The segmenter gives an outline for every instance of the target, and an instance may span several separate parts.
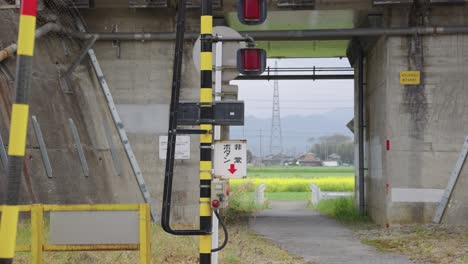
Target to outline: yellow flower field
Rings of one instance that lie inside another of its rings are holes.
[[[238,179],[230,179],[231,188],[234,190],[241,188],[246,191],[253,191],[255,187],[262,183],[266,183],[266,192],[309,192],[310,188],[309,187],[311,183],[315,183],[323,191],[350,192],[354,191],[354,177],[328,177],[324,178],[315,178],[311,179],[297,178],[268,178]]]

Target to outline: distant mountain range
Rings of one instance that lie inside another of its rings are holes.
[[[344,134],[353,137],[352,132],[345,126],[353,117],[353,109],[336,109],[320,115],[302,116],[288,116],[281,119],[282,133],[284,154],[294,155],[306,152],[313,143],[308,141],[311,138],[318,138],[322,136],[336,134]],[[245,127],[232,127],[230,139],[247,139],[249,149],[253,152],[255,156],[259,156],[261,146],[264,157],[270,153],[270,141],[271,119],[265,118],[259,118],[252,116],[248,116],[245,120]],[[260,146],[260,138],[262,143]]]

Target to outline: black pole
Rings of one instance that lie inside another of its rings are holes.
[[[213,100],[213,82],[212,78],[213,54],[212,50],[213,44],[213,25],[212,0],[201,0],[200,35],[200,120],[200,129],[214,131],[214,125],[204,120],[214,119]],[[199,207],[199,217],[200,229],[212,231],[211,187],[213,177],[212,173],[213,163],[212,165],[213,157],[212,149],[213,145],[213,132],[200,136],[200,171],[199,175],[200,185],[200,191],[199,196],[200,200]],[[212,260],[212,235],[209,234],[199,237],[199,264],[210,264]]]
[[[366,213],[365,204],[365,188],[364,183],[365,185],[364,174],[364,131],[365,127],[364,120],[364,81],[364,77],[363,70],[364,72],[363,59],[364,61],[362,50],[358,60],[358,122],[359,130],[358,128],[359,145],[358,143],[359,149],[359,209],[361,214],[363,215]]]

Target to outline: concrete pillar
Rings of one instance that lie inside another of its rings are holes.
[[[465,84],[468,79],[468,53],[466,47],[468,43],[468,35],[460,35],[437,36],[382,37],[367,55],[365,105],[367,121],[366,138],[366,160],[368,169],[366,183],[368,209],[371,217],[382,225],[391,225],[431,221],[437,204],[446,186],[452,169],[457,159],[458,153],[468,132],[468,110],[465,105],[468,99]],[[439,7],[433,9],[427,19],[429,24],[446,25],[458,25],[467,23],[467,7]],[[462,190],[468,183],[461,180],[452,201],[452,205],[447,212],[445,221],[451,223],[466,223],[465,219],[468,214],[468,198]],[[388,26],[408,26],[408,10],[394,8],[386,12],[385,21]],[[422,69],[421,85],[401,85],[399,78],[400,71],[413,70]],[[466,169],[460,177],[468,177]],[[421,60],[418,66],[418,57],[422,55]],[[418,51],[417,44],[422,48]]]

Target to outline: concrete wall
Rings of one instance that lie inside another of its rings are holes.
[[[157,207],[161,208],[164,178],[165,160],[159,159],[159,136],[167,135],[174,49],[174,43],[169,41],[157,42],[121,42],[121,58],[117,59],[117,50],[111,42],[98,42],[94,48],[110,86],[114,99],[127,131],[134,151]],[[83,11],[83,15],[90,31],[99,32],[111,31],[115,24],[120,32],[140,32],[144,31],[159,32],[175,31],[175,15],[173,11],[152,9],[148,10],[131,10],[127,8],[120,9],[99,9]],[[199,145],[198,136],[191,136],[191,147],[190,160],[177,161],[175,167],[173,202],[174,221],[183,224],[198,224],[199,178]],[[199,101],[199,74],[196,70],[192,61],[192,43],[187,42],[185,46],[183,75],[181,97],[181,101]],[[190,12],[187,19],[187,31],[194,32],[198,31],[199,25],[199,15],[194,12]]]
[[[55,34],[51,34],[37,41],[34,68],[31,114],[36,115],[42,128],[55,175],[51,180],[46,177],[36,139],[31,124],[28,135],[27,180],[24,189],[24,202],[61,203],[109,203],[114,202],[129,203],[142,201],[139,189],[124,151],[101,89],[89,62],[86,58],[73,74],[73,94],[64,93],[59,83],[59,77],[77,56],[84,44]],[[121,42],[121,58],[117,59],[117,50],[113,42],[98,42],[94,48],[129,136],[130,141],[157,208],[161,208],[165,161],[159,159],[159,136],[167,134],[174,48],[174,42]],[[148,31],[159,32],[175,31],[174,11],[160,10],[98,9],[82,12],[90,31],[111,31],[116,23],[120,31]],[[198,225],[199,147],[198,136],[191,136],[191,160],[176,161],[173,202],[174,223],[189,225]],[[192,63],[192,43],[186,43],[185,48],[181,100],[199,101],[199,75]],[[17,29],[17,12],[11,10],[2,12],[0,17],[9,23],[0,25],[3,46],[15,42]],[[68,124],[69,117],[73,119],[78,129],[90,169],[90,177],[84,177]],[[118,149],[118,155],[122,168],[122,174],[117,177],[107,140],[104,122],[110,127],[113,140]],[[190,14],[187,23],[189,32],[199,29],[198,15],[194,12]],[[0,74],[3,93],[11,94],[11,88],[4,76]],[[5,118],[1,125],[3,138],[7,142],[9,122]],[[6,64],[11,72],[15,73],[15,59],[10,59]],[[8,117],[6,104],[1,102],[2,117]],[[6,187],[4,174],[1,175],[2,187]]]
[[[364,109],[365,127],[364,136],[365,140],[364,145],[364,166],[369,169],[365,171],[365,189],[366,205],[371,217],[378,222],[382,222],[386,217],[386,198],[385,194],[387,179],[387,175],[383,173],[383,152],[385,149],[385,142],[382,140],[385,136],[385,112],[386,103],[385,99],[386,93],[386,80],[381,78],[386,74],[388,57],[386,51],[387,47],[387,43],[385,39],[381,39],[368,54],[364,64],[364,78],[366,85],[364,85],[364,92],[365,102]],[[355,116],[358,117],[358,106],[357,102],[358,94],[358,84],[356,79],[355,84]],[[355,118],[355,128],[356,134],[355,139],[357,144],[359,139],[357,135],[359,128],[358,118]],[[355,164],[359,164],[358,161],[359,157],[356,149],[355,155],[356,159]],[[356,166],[356,175],[359,175],[358,166]],[[358,190],[358,181],[356,181],[356,190]]]
[[[114,142],[118,142],[118,134],[113,127],[110,114],[106,106],[106,102],[96,79],[87,62],[75,71],[73,81],[73,93],[64,93],[59,84],[59,77],[77,56],[81,46],[76,41],[61,38],[57,35],[51,34],[37,40],[34,60],[30,115],[37,116],[45,140],[53,171],[53,176],[50,180],[45,173],[36,137],[30,121],[28,133],[28,140],[22,192],[22,202],[70,204],[83,203],[130,203],[142,201],[128,161],[122,147],[117,143],[117,155],[120,159],[122,173],[120,177],[116,175],[108,143],[103,130],[104,122],[109,125]],[[4,74],[0,74],[0,90],[2,97],[1,105],[2,119],[0,124],[3,140],[8,143],[9,115],[8,109],[13,97],[13,87]],[[2,46],[16,41],[18,13],[11,10],[2,10],[0,14],[5,23],[0,23],[0,30],[2,37]],[[90,177],[84,177],[69,125],[68,121],[71,117],[76,125],[90,170]],[[11,58],[4,64],[11,73],[15,73],[15,59]],[[2,184],[0,194],[4,194],[6,185],[4,169],[0,176]]]
[[[452,35],[448,36],[427,36],[421,37],[424,57],[422,86],[406,85],[399,84],[399,71],[416,69],[409,50],[412,43],[411,37],[382,37],[367,57],[367,67],[366,108],[368,124],[366,132],[366,160],[368,164],[367,189],[367,199],[369,214],[379,223],[389,225],[431,221],[438,201],[447,184],[451,172],[468,131],[468,109],[465,104],[468,99],[465,86],[468,61],[467,45],[468,35]],[[441,7],[432,9],[429,23],[439,25],[455,25],[466,24],[468,9],[464,7],[454,8]],[[463,191],[458,191],[454,196],[451,207],[446,215],[445,222],[467,225],[466,218],[468,210],[464,205],[467,201]],[[401,9],[394,9],[387,12],[386,19],[388,26],[407,26],[408,13]],[[465,189],[466,181],[461,179],[457,188]],[[390,151],[386,150],[386,140],[390,141]],[[466,177],[466,171],[461,177]]]

